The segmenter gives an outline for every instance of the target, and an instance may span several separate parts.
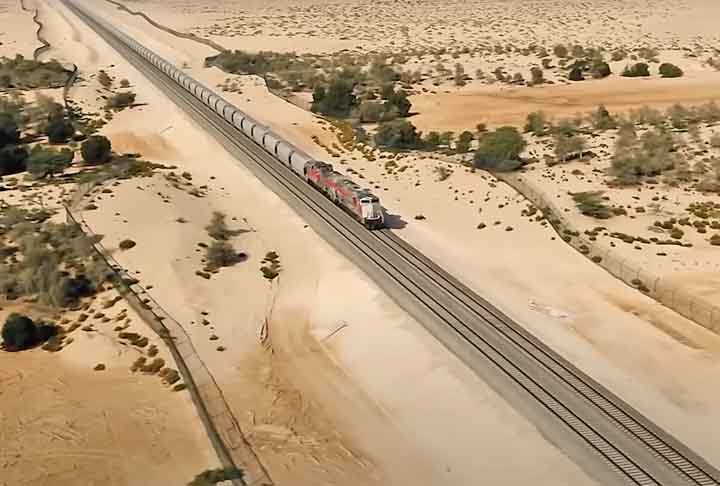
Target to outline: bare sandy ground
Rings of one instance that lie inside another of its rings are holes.
[[[431,156],[398,156],[370,162],[355,153],[343,153],[338,162],[362,175],[362,180],[380,194],[387,209],[409,223],[400,234],[541,337],[545,341],[716,464],[720,464],[720,455],[708,430],[713,430],[718,417],[714,406],[718,398],[715,387],[706,386],[716,380],[719,338],[623,285],[558,240],[550,230],[528,220],[519,213],[527,206],[518,195],[484,175],[466,173],[465,169]],[[314,119],[311,115],[269,95],[255,77],[240,80],[242,93],[225,94],[236,104],[316,155],[324,152],[308,139],[313,135],[330,146],[334,137],[325,124]],[[163,53],[171,59],[195,58],[191,66],[199,65],[204,47],[149,30],[145,22],[97,4],[96,9],[123,24],[141,40],[163,45]],[[221,83],[226,76],[216,70],[190,70],[210,85]],[[455,171],[449,180],[437,181],[436,168],[442,164]],[[393,162],[398,170],[388,171],[386,163]],[[419,213],[427,217],[424,221],[413,220]],[[481,222],[488,224],[482,231],[476,228]],[[638,91],[637,96],[647,98],[650,94]],[[518,101],[511,98],[507,103],[517,106]],[[549,103],[557,103],[557,94]]]
[[[0,28],[0,56],[9,57],[15,57],[16,53],[32,59],[33,50],[41,44],[36,39],[35,32],[37,28],[36,24],[32,20],[32,13],[23,11],[20,6],[20,2],[12,0],[2,0],[0,3],[0,17],[2,20],[2,25]]]
[[[77,329],[70,334],[72,342],[60,352],[52,353],[39,349],[17,353],[0,352],[0,436],[3,446],[0,456],[0,485],[11,486],[44,484],[71,485],[79,484],[108,485],[185,484],[203,470],[219,466],[187,392],[173,392],[161,383],[158,377],[131,373],[129,368],[139,353],[127,345],[119,344],[112,330],[118,321],[104,322],[91,315],[83,326],[92,325],[93,331]],[[122,314],[131,324],[129,330],[148,336],[161,350],[159,356],[172,363],[166,351],[133,311],[119,303],[102,313],[114,317]],[[34,318],[52,319],[52,313],[36,307],[3,303],[0,318],[3,322],[11,311],[27,312]],[[64,319],[77,319],[77,313],[65,313]],[[92,370],[98,363],[106,366],[101,372]]]

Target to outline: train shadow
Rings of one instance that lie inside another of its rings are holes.
[[[407,222],[399,215],[394,214],[386,213],[384,218],[386,228],[395,230],[404,228],[407,226]]]

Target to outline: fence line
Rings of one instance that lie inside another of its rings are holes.
[[[548,195],[537,189],[520,174],[506,173],[498,173],[494,176],[509,185],[540,209],[557,232],[568,244],[599,265],[615,277],[632,286],[641,289],[647,295],[667,307],[715,333],[720,335],[720,304],[715,303],[706,298],[693,295],[680,287],[645,269],[641,268],[630,259],[617,255],[609,248],[589,239],[577,229]]]
[[[243,472],[243,478],[231,480],[235,486],[273,486],[268,473],[248,443],[229,407],[220,388],[195,349],[190,338],[184,328],[163,309],[148,293],[108,252],[99,242],[92,247],[115,274],[121,292],[129,304],[138,314],[167,345],[173,357],[211,442],[223,467],[228,468],[240,468]],[[65,206],[67,224],[77,225],[87,236],[95,236],[93,232],[82,217],[78,221],[69,207]]]

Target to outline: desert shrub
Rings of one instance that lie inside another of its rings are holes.
[[[526,121],[524,128],[525,133],[532,133],[537,136],[543,136],[546,132],[547,124],[547,120],[545,115],[543,111],[538,111],[527,114]]]
[[[365,123],[375,123],[379,121],[383,116],[385,112],[385,108],[383,104],[378,102],[372,101],[365,101],[360,104],[359,109],[359,116],[360,122]]]
[[[638,63],[626,66],[622,73],[622,76],[627,77],[645,77],[650,76],[649,68],[648,64],[644,63]]]
[[[24,172],[26,169],[26,160],[28,156],[27,150],[21,146],[7,146],[0,149],[0,176],[9,175]]]
[[[61,64],[54,60],[43,62],[35,61],[30,59],[26,59],[19,54],[11,59],[4,57],[0,58],[0,74],[1,84],[6,88],[34,89],[47,88],[56,88],[63,87],[70,73]]]
[[[71,122],[67,119],[62,111],[49,116],[47,124],[44,128],[44,132],[48,137],[48,141],[53,144],[58,144],[67,142],[74,135],[74,128]]]
[[[609,76],[612,72],[610,67],[608,63],[603,61],[598,62],[594,62],[590,70],[592,77],[597,79],[602,78]]]
[[[120,87],[125,89],[130,87],[130,82],[126,79],[122,79],[120,82]]]
[[[530,71],[531,75],[531,81],[532,85],[534,85],[543,84],[545,80],[544,78],[544,74],[543,70],[539,67],[535,66],[533,66]]]
[[[204,471],[196,476],[187,486],[213,486],[224,481],[230,481],[234,479],[241,479],[244,477],[244,473],[240,470],[235,468],[227,468],[223,469],[216,469]]]
[[[224,240],[215,240],[207,247],[206,252],[207,268],[210,270],[214,270],[223,267],[229,267],[243,260],[245,255],[236,251],[228,241]]]
[[[612,129],[617,127],[617,123],[609,112],[604,105],[599,105],[597,109],[591,116],[591,122],[594,128],[598,130],[605,130]]]
[[[661,112],[656,109],[646,106],[644,106],[636,110],[631,110],[631,119],[636,123],[642,125],[651,125],[657,127],[664,124],[665,118]]]
[[[524,78],[522,74],[523,73],[517,72],[513,75],[512,79],[512,83],[516,84],[520,84],[524,83]]]
[[[523,165],[519,160],[519,156],[526,144],[525,140],[515,127],[505,126],[498,128],[494,131],[484,135],[480,141],[478,150],[475,152],[474,161],[476,167],[491,170],[513,170],[518,168]]]
[[[92,135],[83,142],[81,146],[81,153],[84,161],[90,164],[101,164],[107,162],[110,158],[112,149],[110,140],[106,137],[101,135]]]
[[[133,248],[136,246],[136,242],[132,240],[128,239],[124,239],[118,244],[118,248],[122,250],[128,250]]]
[[[461,87],[466,85],[466,81],[467,77],[463,66],[459,63],[455,64],[454,81],[455,85]]]
[[[267,253],[261,262],[262,266],[260,268],[261,274],[262,272],[264,278],[271,281],[278,276],[282,269],[279,258],[279,256],[276,252],[272,251]]]
[[[311,110],[314,112],[337,117],[347,117],[357,102],[356,96],[354,94],[354,85],[352,81],[338,76],[331,80],[327,87],[322,86],[318,86],[314,89]]]
[[[715,133],[710,137],[709,141],[710,145],[714,148],[720,148],[720,133]]]
[[[576,66],[571,69],[568,75],[568,79],[571,81],[580,81],[584,80],[584,76],[582,68]]]
[[[679,160],[674,141],[671,134],[664,130],[655,129],[644,133],[639,138],[629,131],[622,136],[618,138],[611,165],[611,172],[616,176],[615,183],[622,185],[638,184],[644,176],[656,176],[665,171],[673,169]]]
[[[211,221],[205,228],[209,236],[214,239],[220,241],[226,241],[235,236],[239,235],[242,231],[238,230],[232,230],[227,226],[225,213],[215,211],[213,213]]]
[[[9,351],[18,351],[28,349],[38,345],[46,341],[52,336],[56,334],[57,330],[54,326],[39,323],[35,323],[31,318],[17,313],[12,313],[6,320],[2,329],[2,335],[4,348]]]
[[[5,112],[0,112],[0,148],[4,147],[11,144],[17,144],[20,139],[20,132],[18,124],[15,118],[12,114]]]
[[[570,137],[578,133],[580,126],[577,120],[569,119],[561,119],[557,124],[551,127],[551,132],[557,136],[561,136]]]
[[[584,138],[576,135],[570,136],[559,135],[555,137],[555,147],[554,151],[557,158],[564,162],[566,161],[569,156],[581,153],[585,149],[586,143]]]
[[[393,91],[388,94],[386,104],[386,112],[393,108],[397,109],[398,116],[402,117],[406,117],[409,113],[412,105],[408,97],[406,92],[402,90]]]
[[[676,129],[687,129],[691,121],[694,121],[694,114],[688,109],[682,105],[676,103],[669,108],[668,109],[666,114],[670,121],[671,126]]]
[[[121,92],[113,95],[108,99],[106,104],[108,108],[118,109],[122,109],[133,105],[136,99],[136,94],[132,92]]]
[[[424,144],[429,148],[433,148],[438,147],[441,143],[440,137],[440,133],[436,131],[429,131],[425,136],[423,140]]]
[[[715,101],[711,101],[698,107],[697,108],[697,113],[700,119],[701,120],[707,123],[714,123],[720,121],[720,107]]]
[[[673,78],[682,77],[684,73],[682,69],[675,65],[670,63],[662,63],[659,67],[659,71],[660,75],[664,78]]]
[[[558,44],[553,47],[553,52],[556,57],[563,58],[567,58],[569,54],[569,52],[566,46],[562,44]]]
[[[31,149],[28,157],[25,162],[28,171],[34,178],[42,178],[55,175],[63,172],[66,168],[70,166],[74,157],[74,151],[64,148],[59,151],[37,145]]]
[[[620,61],[626,59],[628,54],[625,50],[621,49],[615,49],[611,54],[611,60],[614,61]]]
[[[100,70],[97,77],[98,81],[102,86],[106,88],[110,88],[112,86],[113,82],[112,78],[110,77],[106,71],[102,70]]]
[[[658,50],[654,48],[642,47],[636,50],[639,57],[645,59],[649,61],[654,61],[659,54]]]
[[[470,151],[472,141],[474,140],[474,136],[472,132],[468,131],[462,131],[459,135],[455,144],[455,151],[458,153],[466,153]]]
[[[389,148],[407,149],[418,148],[422,146],[421,134],[417,131],[415,126],[410,122],[406,120],[395,120],[386,122],[380,124],[374,138],[376,145]]]
[[[607,219],[613,216],[611,209],[605,203],[603,197],[604,191],[588,191],[586,192],[572,193],[571,195],[577,207],[583,215],[599,219]]]

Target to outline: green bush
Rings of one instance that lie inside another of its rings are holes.
[[[65,148],[58,152],[58,151],[37,145],[32,148],[26,161],[27,170],[34,178],[42,178],[60,173],[70,166],[74,157],[74,151]]]
[[[548,123],[545,115],[543,111],[538,111],[527,114],[526,121],[524,128],[525,133],[532,133],[537,136],[543,136],[546,132]]]
[[[224,267],[229,267],[243,260],[247,256],[243,253],[237,252],[228,241],[222,240],[215,240],[210,244],[206,250],[207,270],[215,270]]]
[[[485,135],[481,138],[478,150],[475,152],[474,161],[476,167],[491,170],[513,170],[522,166],[522,162],[519,161],[519,157],[526,144],[525,140],[515,127],[505,126],[496,129],[496,130]]]
[[[568,75],[568,79],[571,81],[580,81],[584,80],[584,76],[583,71],[581,68],[576,66],[571,69]]]
[[[402,90],[393,91],[387,97],[386,110],[392,107],[396,108],[399,116],[402,117],[407,117],[410,111],[412,105],[410,101],[407,96],[406,92]]]
[[[232,230],[227,226],[225,214],[218,211],[213,212],[211,221],[205,228],[209,236],[214,239],[220,241],[226,241],[233,237],[243,233],[239,230]]]
[[[122,109],[133,105],[136,99],[136,94],[132,92],[123,92],[112,95],[108,100],[106,104],[110,108],[118,109]]]
[[[47,124],[44,129],[44,131],[48,137],[48,141],[53,144],[57,144],[66,143],[74,134],[74,128],[72,124],[64,115],[61,111],[60,113],[50,116]]]
[[[474,136],[472,132],[466,130],[460,133],[455,144],[455,151],[458,153],[466,153],[470,151],[472,141],[474,140]]]
[[[389,148],[406,149],[418,148],[422,147],[422,143],[421,134],[417,132],[416,128],[413,124],[406,120],[395,120],[386,122],[380,124],[374,138],[376,145]]]
[[[621,76],[628,77],[645,77],[650,76],[649,68],[648,64],[644,63],[638,63],[626,66]]]
[[[682,69],[677,66],[670,63],[662,63],[659,67],[659,71],[660,75],[664,78],[673,78],[682,77],[684,73]]]
[[[583,215],[599,219],[607,219],[613,216],[612,210],[605,203],[603,197],[604,191],[588,191],[571,194],[572,197],[575,202],[577,207]]]
[[[338,76],[331,80],[327,88],[323,86],[317,86],[313,93],[313,99],[311,109],[314,112],[337,117],[346,117],[350,115],[352,108],[356,106],[357,100],[354,94],[354,83],[350,80]]]
[[[26,160],[28,156],[27,150],[21,146],[7,146],[0,149],[0,176],[9,175],[24,172],[26,169]]]
[[[11,144],[17,144],[20,139],[20,133],[18,124],[15,118],[12,114],[4,112],[0,112],[0,148],[4,147]]]
[[[16,313],[12,313],[6,320],[2,329],[2,335],[4,348],[8,351],[19,351],[31,348],[44,342],[57,333],[57,329],[53,326],[42,324],[36,324],[33,320],[26,316]]]
[[[440,133],[436,131],[429,131],[425,136],[423,140],[424,144],[429,148],[435,148],[441,145]]]
[[[99,164],[107,162],[110,158],[112,149],[110,140],[104,136],[100,135],[92,135],[81,144],[81,153],[84,161],[90,164]]]
[[[608,77],[612,72],[610,67],[608,63],[603,61],[601,61],[593,64],[591,68],[591,73],[592,77],[597,79],[602,78]]]

